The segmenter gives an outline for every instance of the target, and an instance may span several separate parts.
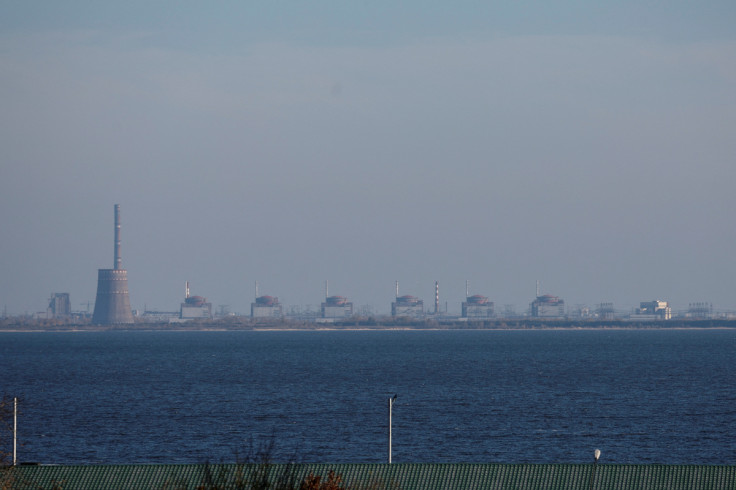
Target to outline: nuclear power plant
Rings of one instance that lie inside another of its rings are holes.
[[[641,302],[640,307],[628,313],[614,310],[613,303],[601,303],[594,311],[580,304],[573,310],[566,311],[564,299],[550,294],[541,294],[538,280],[536,294],[527,311],[518,313],[512,304],[505,304],[502,313],[496,313],[494,302],[479,294],[471,295],[467,280],[464,300],[460,303],[461,311],[448,313],[448,301],[441,309],[439,281],[434,282],[434,312],[424,310],[424,301],[416,296],[399,294],[399,281],[395,282],[395,299],[391,304],[392,323],[399,317],[420,320],[430,320],[433,325],[451,322],[489,322],[506,319],[521,320],[528,318],[549,320],[580,319],[609,321],[626,320],[639,322],[676,319],[736,321],[736,310],[714,311],[713,304],[706,302],[690,303],[688,311],[675,312],[667,301],[659,300]],[[114,252],[113,269],[98,269],[98,283],[91,323],[97,325],[135,324],[128,291],[127,272],[122,266],[121,247],[121,221],[120,204],[114,204]],[[373,305],[365,305],[356,310],[353,303],[343,296],[329,294],[328,282],[325,281],[325,299],[315,312],[310,304],[303,310],[294,305],[286,314],[278,297],[259,294],[257,281],[255,285],[255,297],[250,309],[250,316],[255,319],[280,319],[329,323],[337,323],[345,319],[358,322],[363,316],[373,325],[378,324],[375,318],[384,315],[373,313]],[[191,296],[188,280],[185,284],[185,297],[178,311],[164,311],[144,309],[134,313],[140,316],[140,324],[165,321],[170,323],[196,319],[213,320],[218,317],[242,315],[229,312],[229,305],[220,305],[220,315],[213,314],[212,304],[204,296]],[[86,300],[87,311],[73,311],[69,293],[53,293],[45,310],[34,313],[32,318],[40,320],[54,320],[54,325],[81,321],[85,323],[90,322],[90,302]]]
[[[129,298],[127,278],[127,271],[122,268],[121,247],[120,233],[121,229],[120,212],[120,205],[116,204],[114,208],[114,269],[98,269],[98,286],[92,323],[101,325],[118,324],[129,324],[134,322]]]

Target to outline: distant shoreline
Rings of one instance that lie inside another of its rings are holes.
[[[421,321],[374,322],[359,320],[330,323],[290,322],[255,323],[248,320],[218,320],[210,322],[194,321],[186,323],[138,323],[126,325],[57,324],[53,325],[41,322],[13,322],[6,319],[0,326],[0,332],[16,333],[125,331],[214,332],[249,331],[260,332],[331,331],[462,331],[484,330],[493,331],[553,330],[673,330],[736,329],[736,320],[671,320],[640,322],[626,320],[600,321],[524,319],[514,320],[495,320],[472,322],[438,322],[433,320]]]

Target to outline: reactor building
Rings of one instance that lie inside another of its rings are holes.
[[[98,269],[98,287],[92,321],[93,324],[107,325],[112,324],[129,324],[134,322],[129,297],[127,278],[127,271],[122,268],[120,231],[121,231],[120,210],[120,204],[114,204],[114,267],[110,269]]]
[[[274,318],[283,316],[283,308],[277,297],[269,296],[264,296],[256,297],[255,302],[251,303],[251,318]]]
[[[353,316],[353,303],[348,301],[345,297],[333,295],[326,297],[325,302],[321,303],[321,318],[330,318],[334,319],[347,318]]]
[[[466,296],[466,301],[461,303],[461,317],[469,319],[486,319],[494,316],[494,303],[490,301],[487,297],[480,295]]]
[[[394,302],[391,303],[391,315],[395,317],[403,316],[414,317],[420,317],[424,315],[423,301],[412,295],[405,295],[401,296],[397,296]]]
[[[207,302],[207,299],[201,296],[190,296],[189,282],[185,282],[185,302],[180,304],[180,319],[188,320],[193,319],[212,319],[212,304]]]
[[[564,302],[561,298],[548,294],[537,296],[535,300],[531,303],[531,316],[537,318],[564,318],[565,315]]]

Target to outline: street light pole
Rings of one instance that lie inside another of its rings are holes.
[[[13,466],[16,466],[17,462],[17,414],[18,400],[16,396],[14,399],[14,410],[13,433]]]
[[[592,490],[593,488],[596,469],[597,463],[600,457],[601,452],[599,449],[595,449],[594,454],[594,460],[591,475],[589,488]]]
[[[393,397],[389,398],[389,404],[388,409],[389,407],[388,428],[388,463],[391,464],[392,462],[392,406],[397,397],[396,393]]]

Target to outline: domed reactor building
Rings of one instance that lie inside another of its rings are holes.
[[[396,298],[395,302],[392,302],[391,307],[391,313],[393,317],[401,316],[405,316],[417,318],[418,317],[422,317],[424,313],[423,305],[423,301],[412,295],[404,295]]]
[[[351,317],[353,314],[353,303],[348,301],[345,297],[333,295],[326,297],[325,302],[321,303],[321,317],[334,319],[347,318]]]
[[[492,318],[494,315],[494,303],[490,301],[487,297],[480,295],[466,296],[466,301],[462,303],[462,318],[475,319],[483,319]]]
[[[189,283],[188,280],[185,284],[185,302],[180,304],[180,319],[212,319],[212,304],[206,301],[208,300],[201,296],[191,296],[190,293]]]
[[[394,287],[396,288],[395,295],[395,301],[391,303],[391,314],[393,317],[404,316],[416,318],[419,318],[424,316],[423,300],[411,295],[407,295],[399,296],[399,284],[397,280]]]
[[[395,301],[391,304],[391,316],[407,316],[417,318],[424,316],[424,301],[416,297],[406,293],[404,296],[398,296]]]
[[[121,324],[130,324],[134,322],[129,297],[127,278],[127,271],[122,268],[120,230],[121,232],[120,213],[120,204],[115,204],[114,209],[114,269],[98,269],[98,286],[92,323],[100,325]]]
[[[353,316],[353,303],[349,301],[346,297],[335,295],[330,296],[328,288],[329,284],[327,280],[325,280],[325,301],[321,305],[320,318],[318,321],[330,322],[335,320],[348,318]]]
[[[543,295],[538,295],[535,300],[531,304],[531,316],[537,318],[551,318],[558,319],[565,317],[564,299],[548,294]]]
[[[283,317],[283,309],[278,297],[271,296],[265,295],[267,296],[260,296],[256,297],[255,302],[251,304],[251,318],[266,318]]]

